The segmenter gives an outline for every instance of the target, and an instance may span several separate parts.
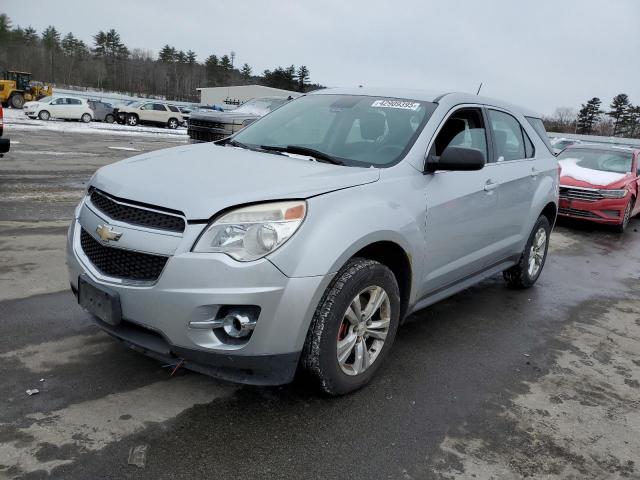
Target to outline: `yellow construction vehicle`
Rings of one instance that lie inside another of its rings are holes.
[[[5,71],[0,82],[0,100],[4,106],[12,106],[10,107],[21,109],[26,101],[38,100],[42,98],[54,94],[51,85],[46,85],[39,82],[31,82],[31,73],[14,71]]]

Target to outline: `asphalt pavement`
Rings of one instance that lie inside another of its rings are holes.
[[[102,479],[147,478],[277,479],[640,478],[640,239],[640,220],[634,220],[624,236],[605,228],[576,223],[561,223],[552,234],[550,254],[540,280],[532,290],[508,290],[499,275],[414,315],[400,330],[389,359],[369,386],[349,396],[334,399],[319,395],[301,380],[285,387],[266,388],[236,385],[182,370],[170,377],[171,368],[131,351],[96,328],[68,290],[63,252],[65,227],[89,177],[98,166],[145,151],[180,144],[168,138],[115,138],[105,135],[15,132],[13,151],[0,162],[0,478]],[[129,464],[131,449],[140,451],[134,466]],[[25,390],[36,388],[40,392],[29,397]]]

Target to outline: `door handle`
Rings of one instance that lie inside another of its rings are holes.
[[[532,167],[530,175],[532,178],[536,178],[539,174],[541,172],[534,167]]]
[[[483,189],[488,192],[498,187],[500,185],[490,180],[488,180],[484,186]]]

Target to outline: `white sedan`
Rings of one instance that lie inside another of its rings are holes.
[[[54,118],[69,120],[79,120],[86,123],[90,122],[93,118],[93,111],[90,107],[85,99],[63,96],[46,97],[38,101],[26,102],[23,107],[25,115],[31,118],[38,118],[42,120],[47,120]]]

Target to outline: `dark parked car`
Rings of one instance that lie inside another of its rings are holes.
[[[112,104],[104,102],[97,100],[88,100],[89,107],[95,112],[93,117],[94,121],[99,121],[109,123],[113,123],[116,118],[114,107]]]
[[[261,97],[250,100],[234,110],[226,112],[219,112],[213,111],[209,112],[197,111],[191,112],[190,118],[188,124],[188,133],[192,142],[208,142],[220,140],[237,132],[254,121],[279,107],[292,98],[290,97]]]

